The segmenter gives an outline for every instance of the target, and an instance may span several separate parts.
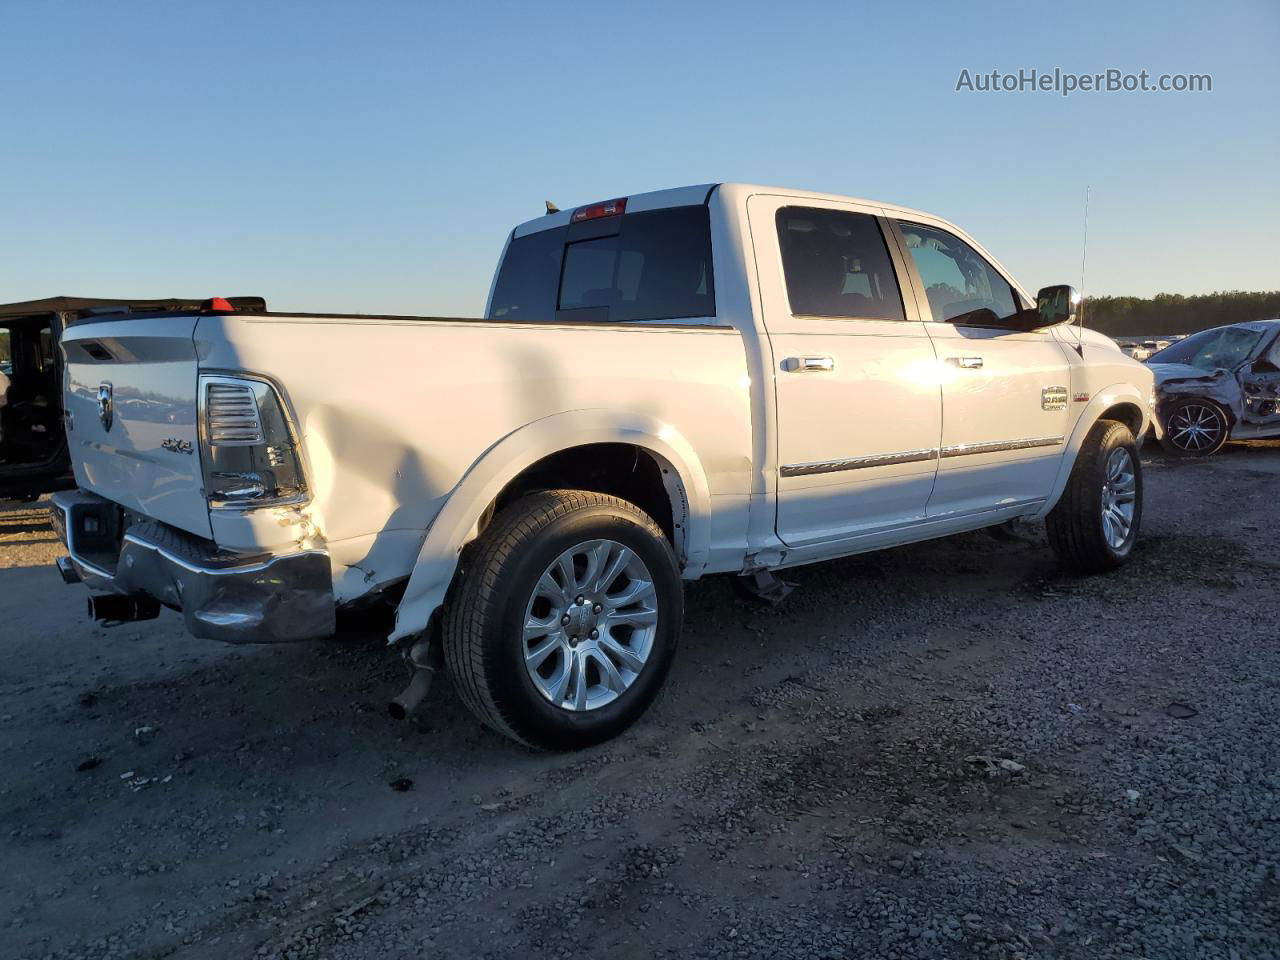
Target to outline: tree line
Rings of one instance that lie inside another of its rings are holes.
[[[1113,337],[1190,333],[1219,325],[1264,319],[1280,318],[1280,292],[1224,291],[1192,296],[1162,293],[1149,298],[1122,296],[1086,297],[1083,321],[1084,325]]]

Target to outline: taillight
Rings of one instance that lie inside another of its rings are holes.
[[[206,495],[210,506],[243,508],[297,502],[306,498],[306,487],[295,438],[276,390],[266,381],[239,377],[206,375],[199,378],[200,429],[202,462]]]
[[[626,206],[626,198],[621,198],[588,205],[576,209],[571,217],[571,222],[576,223],[594,219],[609,217],[624,214]]]

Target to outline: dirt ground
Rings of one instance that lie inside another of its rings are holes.
[[[178,616],[104,631],[85,620],[83,587],[64,587],[50,563],[57,554],[41,505],[0,505],[0,956],[9,957],[540,957],[1280,957],[1280,444],[1234,445],[1210,461],[1172,462],[1147,452],[1145,533],[1129,566],[1110,576],[1079,580],[1061,577],[1038,529],[1009,540],[980,533],[788,572],[798,589],[779,610],[744,602],[724,577],[689,585],[685,638],[666,693],[634,730],[608,745],[573,755],[533,754],[482,729],[442,681],[414,724],[392,722],[383,706],[404,680],[403,667],[369,635],[293,647],[231,648],[185,637]]]

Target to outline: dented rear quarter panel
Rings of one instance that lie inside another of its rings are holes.
[[[195,337],[201,371],[243,371],[275,382],[295,421],[312,499],[305,507],[213,512],[212,521],[216,542],[234,548],[324,545],[332,559],[337,600],[346,602],[411,574],[428,532],[446,503],[504,440],[548,418],[570,416],[593,425],[577,435],[650,446],[677,463],[691,503],[689,541],[707,543],[710,503],[696,504],[698,496],[748,499],[752,441],[743,340],[731,326],[582,326],[434,320],[224,315],[201,318]],[[478,516],[488,503],[472,502],[480,485],[460,497],[468,501],[466,517]],[[523,461],[508,460],[512,477]],[[450,563],[461,544],[450,544]],[[565,430],[566,447],[576,433]]]

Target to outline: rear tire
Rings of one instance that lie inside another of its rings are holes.
[[[1187,397],[1168,406],[1163,414],[1164,428],[1161,445],[1165,452],[1176,457],[1209,456],[1219,451],[1228,439],[1230,427],[1226,413],[1217,403],[1197,397]]]
[[[1128,560],[1138,535],[1142,513],[1143,491],[1141,466],[1135,441],[1129,427],[1117,421],[1101,420],[1093,425],[1079,453],[1061,498],[1047,517],[1046,528],[1050,545],[1065,569],[1078,574],[1100,573],[1117,568]]]
[[[499,512],[480,538],[464,551],[459,577],[446,604],[443,627],[445,659],[462,700],[479,719],[495,731],[535,748],[557,750],[579,749],[617,736],[643,714],[661,689],[675,654],[682,620],[682,583],[673,550],[657,524],[635,505],[614,497],[588,491],[560,490],[528,495]]]

